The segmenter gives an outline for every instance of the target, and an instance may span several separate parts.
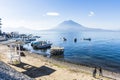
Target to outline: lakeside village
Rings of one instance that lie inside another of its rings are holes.
[[[52,43],[49,41],[43,41],[39,40],[40,38],[40,36],[34,36],[31,34],[26,35],[28,34],[19,34],[19,32],[9,32],[5,33],[7,32],[2,32],[1,27],[2,23],[1,25],[1,18],[0,21],[0,42],[3,41],[11,41],[9,40],[17,42],[22,42],[18,45],[20,46],[20,50],[27,50],[22,46],[25,44],[26,44],[30,43],[34,50],[35,49],[45,49],[50,48],[51,50],[50,49],[51,53],[50,51],[51,55],[58,55],[63,54],[64,50],[64,49],[65,48],[61,47],[56,46],[58,47],[53,47],[51,48]],[[66,40],[64,37],[63,40]],[[13,45],[8,45],[11,46]],[[76,39],[75,40],[76,42]]]
[[[24,34],[19,34],[19,32],[9,32],[11,33],[2,32],[1,28],[1,17],[0,20],[0,80],[119,80],[120,78],[120,74],[115,73],[104,70],[103,70],[100,68],[100,72],[98,72],[99,69],[85,66],[80,65],[76,65],[69,63],[61,61],[56,60],[51,58],[44,57],[44,56],[29,52],[22,46],[25,44],[26,44],[30,43],[34,50],[35,49],[43,49],[50,48],[50,54],[53,55],[57,56],[58,55],[63,55],[64,53],[64,48],[59,46],[55,47],[51,47],[52,45],[53,44],[49,41],[41,41],[39,40],[40,36],[34,36],[31,34],[28,35]],[[88,41],[92,40],[90,38],[88,39],[83,39],[85,40],[90,40]],[[77,40],[75,37],[74,42],[77,42]],[[68,39],[64,38],[62,39],[65,41]]]
[[[37,50],[35,49],[45,49],[50,48],[51,50],[52,55],[56,55],[54,54],[58,55],[63,54],[64,48],[62,47],[57,47],[59,46],[55,47],[51,47],[52,43],[49,41],[42,41],[40,40],[40,36],[33,36],[32,34],[26,35],[28,34],[19,34],[19,32],[14,32],[6,33],[4,32],[0,34],[0,40],[1,42],[4,41],[2,42],[7,41],[9,41],[22,42],[18,45],[20,45],[20,49],[23,50],[27,50],[22,46],[25,44],[26,44],[30,43],[33,48],[33,49]]]

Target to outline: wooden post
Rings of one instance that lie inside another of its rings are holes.
[[[19,62],[21,62],[21,58],[20,49],[20,44],[18,44],[19,54]]]
[[[10,43],[10,63],[12,63],[12,45]]]

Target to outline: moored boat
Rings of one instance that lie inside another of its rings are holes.
[[[91,41],[91,38],[85,38],[82,40],[86,40]]]
[[[63,55],[64,53],[64,47],[58,47],[60,46],[56,47],[52,47],[50,50],[50,54],[53,55]]]
[[[48,41],[49,42],[45,41],[34,41],[36,42],[32,42],[31,45],[34,49],[43,49],[50,48],[52,44],[53,43],[51,43]]]

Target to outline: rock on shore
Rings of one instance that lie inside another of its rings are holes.
[[[26,75],[22,74],[23,73],[18,72],[3,62],[0,61],[0,80],[35,80],[31,78]]]

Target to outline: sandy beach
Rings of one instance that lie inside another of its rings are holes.
[[[97,75],[95,79],[92,75],[94,68],[86,67],[87,66],[76,65],[65,62],[57,61],[53,59],[45,57],[41,55],[36,54],[28,52],[29,51],[24,51],[25,56],[21,57],[21,63],[16,65],[11,65],[7,63],[10,61],[10,60],[8,56],[10,54],[9,49],[10,48],[6,45],[0,44],[0,60],[4,62],[19,72],[23,73],[23,74],[27,75],[32,78],[35,78],[37,80],[120,80],[120,76],[119,76],[120,74],[115,73],[106,71],[104,69],[103,77]]]

